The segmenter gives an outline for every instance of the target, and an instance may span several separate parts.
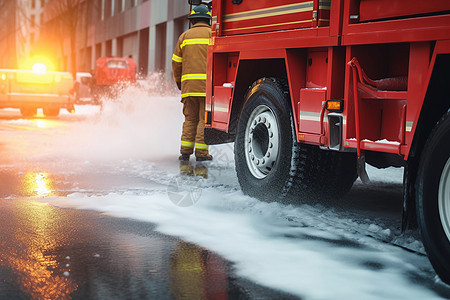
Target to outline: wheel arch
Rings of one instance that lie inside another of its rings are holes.
[[[410,157],[415,158],[419,158],[423,150],[426,141],[430,135],[434,127],[443,116],[450,108],[450,58],[450,54],[441,54],[436,56],[436,58],[432,73],[419,117],[417,123],[416,129],[411,146]]]
[[[256,59],[250,60],[244,59],[239,61],[239,65],[236,76],[236,84],[234,90],[232,107],[230,117],[229,127],[228,132],[235,136],[240,115],[244,106],[247,95],[254,82],[262,78],[272,77],[279,78],[287,78],[286,65],[284,59],[280,58],[274,59]]]

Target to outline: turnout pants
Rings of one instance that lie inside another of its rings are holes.
[[[204,139],[205,117],[205,97],[186,97],[181,100],[183,104],[183,113],[185,117],[182,130],[180,153],[189,155],[194,153],[195,148],[195,157],[201,157],[208,156],[208,145],[205,144]]]

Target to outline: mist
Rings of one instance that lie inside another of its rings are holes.
[[[102,106],[77,106],[76,110],[87,116],[87,118],[78,122],[71,130],[64,132],[62,136],[56,136],[52,143],[53,155],[80,160],[98,161],[132,159],[159,160],[177,155],[179,151],[180,138],[183,119],[182,106],[178,92],[173,86],[165,81],[162,75],[154,74],[135,85],[120,87],[121,91],[116,99],[101,98]]]

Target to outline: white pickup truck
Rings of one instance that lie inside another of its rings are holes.
[[[32,70],[0,69],[0,108],[19,108],[23,117],[31,117],[37,114],[37,108],[42,108],[45,116],[50,117],[59,115],[60,109],[65,108],[70,112],[74,112],[74,106],[73,87],[74,83],[72,75],[67,72],[46,71],[45,68],[33,68]]]

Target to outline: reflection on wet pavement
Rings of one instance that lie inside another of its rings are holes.
[[[182,161],[180,161],[180,175],[185,175],[190,176],[201,177],[205,179],[209,178],[208,177],[208,167],[207,163],[194,163]]]
[[[73,282],[70,278],[66,278],[63,273],[56,272],[58,268],[58,262],[55,256],[51,254],[57,246],[64,242],[65,238],[64,234],[54,234],[54,226],[62,221],[54,208],[49,205],[29,200],[18,203],[11,216],[6,216],[3,212],[2,229],[2,240],[0,246],[0,264],[1,270],[8,270],[10,274],[14,274],[15,283],[9,283],[19,286],[22,293],[28,295],[34,299],[55,299],[59,297],[66,297],[71,293],[77,289],[77,284]],[[7,281],[3,278],[2,282],[9,282],[10,276]]]
[[[51,195],[54,189],[52,186],[52,179],[50,178],[48,173],[42,172],[35,173],[33,172],[28,172],[25,176],[23,183],[23,196],[27,196],[46,197]]]
[[[4,190],[1,186],[0,209],[0,299],[197,299],[260,298],[267,299],[292,297],[283,293],[264,288],[240,278],[235,278],[230,264],[219,256],[205,249],[156,232],[154,224],[105,216],[95,212],[58,208],[33,199],[43,197],[60,196],[58,175],[52,175],[46,172],[15,172],[3,170],[0,174],[0,180],[10,188]]]
[[[182,242],[177,245],[176,249],[172,254],[170,260],[170,289],[173,296],[177,299],[227,299],[227,265],[220,257],[203,249],[187,243]]]

